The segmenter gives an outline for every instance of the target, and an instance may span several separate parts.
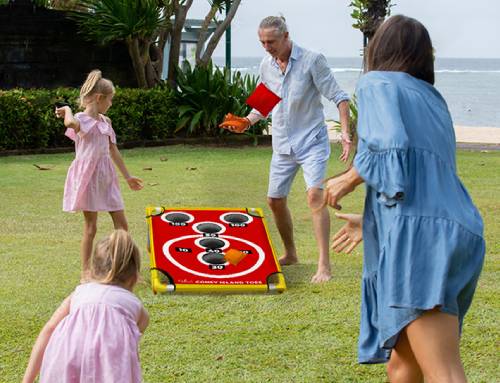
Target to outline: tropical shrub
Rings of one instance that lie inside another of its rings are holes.
[[[177,87],[174,91],[178,108],[179,118],[175,132],[189,136],[197,136],[201,135],[216,136],[229,133],[227,131],[218,127],[227,112],[244,117],[252,109],[244,102],[257,85],[257,76],[243,75],[239,72],[231,74],[230,70],[217,68],[211,62],[205,67],[198,67],[192,68],[187,62],[183,71],[178,69],[177,82]],[[267,121],[263,120],[251,127],[245,134],[252,136],[260,135],[267,127]]]

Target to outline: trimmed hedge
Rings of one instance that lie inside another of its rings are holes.
[[[0,150],[53,148],[71,146],[72,142],[64,136],[65,129],[62,120],[56,118],[54,112],[54,102],[59,101],[67,101],[71,105],[74,112],[79,111],[77,103],[78,90],[70,88],[59,88],[54,90],[40,89],[18,89],[6,91],[0,91]],[[178,115],[173,94],[168,88],[158,88],[148,90],[117,88],[113,103],[108,113],[120,143],[149,140],[161,140],[173,137]]]

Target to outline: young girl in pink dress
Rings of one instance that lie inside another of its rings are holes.
[[[110,383],[117,382],[138,383],[142,381],[138,352],[138,343],[149,322],[149,316],[142,304],[132,291],[139,277],[140,263],[140,251],[127,232],[123,230],[115,230],[112,234],[99,242],[96,246],[91,259],[90,282],[78,286],[70,296],[65,299],[43,328],[36,341],[22,383],[33,383],[40,372],[40,383],[60,383],[81,382]]]
[[[116,137],[109,118],[105,114],[111,106],[114,93],[114,86],[110,80],[103,78],[99,70],[93,70],[88,76],[80,91],[80,103],[85,112],[73,114],[69,106],[64,106],[55,110],[56,116],[64,119],[64,123],[67,128],[65,135],[75,142],[76,156],[68,171],[65,186],[63,204],[63,210],[69,212],[82,211],[84,216],[84,231],[81,245],[82,281],[86,280],[88,276],[88,265],[93,243],[97,228],[97,214],[100,210],[109,212],[113,221],[115,229],[128,229],[127,221],[124,212],[124,206],[119,187],[119,183],[113,163],[116,165],[132,190],[142,190],[142,181],[130,175],[118,150],[116,143]]]

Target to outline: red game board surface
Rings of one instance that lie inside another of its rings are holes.
[[[167,273],[175,284],[215,284],[220,285],[243,284],[247,285],[258,284],[267,284],[267,279],[270,275],[279,271],[273,253],[262,217],[249,215],[246,209],[222,210],[186,210],[165,210],[163,214],[152,217],[153,245],[156,268]],[[236,266],[224,260],[217,264],[206,261],[207,257],[222,258],[228,249],[235,249],[247,254]],[[232,223],[223,221],[225,216],[235,213],[240,213],[247,217],[248,221],[244,223]],[[188,222],[170,222],[166,219],[176,212],[186,214],[190,217]],[[220,231],[213,233],[208,233],[201,230],[204,223],[219,225]],[[210,238],[220,240],[216,241],[221,247],[209,249],[205,246]]]

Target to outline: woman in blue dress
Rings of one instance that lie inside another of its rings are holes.
[[[339,209],[338,201],[364,181],[367,190],[362,225],[364,248],[361,319],[359,342],[359,362],[364,363],[388,362],[387,371],[391,382],[466,382],[459,354],[459,337],[464,316],[470,305],[484,259],[483,223],[479,213],[457,175],[455,156],[455,136],[452,122],[446,103],[434,86],[433,48],[427,30],[416,20],[399,15],[390,18],[378,29],[368,48],[367,73],[360,79],[356,91],[359,111],[358,120],[358,150],[352,167],[345,173],[328,181],[326,199],[330,206]],[[340,215],[349,222],[334,236],[334,250],[351,250],[360,240],[361,220],[352,215]]]

